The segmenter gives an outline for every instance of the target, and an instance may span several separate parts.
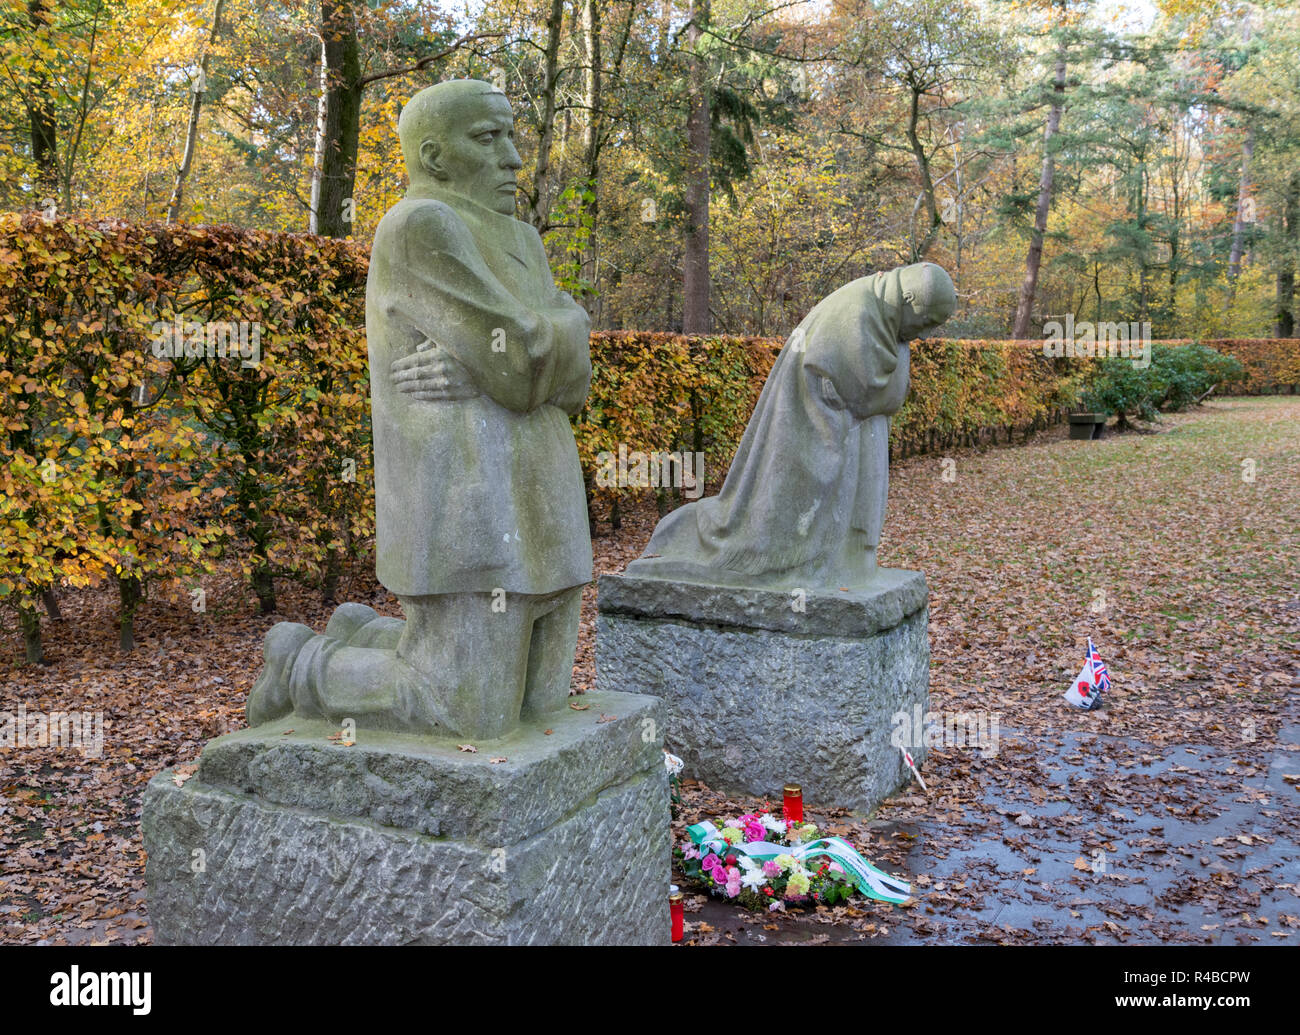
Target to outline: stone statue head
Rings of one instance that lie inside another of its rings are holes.
[[[899,340],[906,343],[944,323],[956,309],[956,293],[952,280],[943,268],[933,263],[923,262],[903,267],[899,272],[903,298],[902,315],[899,331]]]
[[[397,127],[405,163],[412,188],[455,194],[506,216],[515,214],[516,172],[523,166],[514,144],[513,111],[503,92],[488,82],[460,79],[442,82],[420,91],[402,108]]]

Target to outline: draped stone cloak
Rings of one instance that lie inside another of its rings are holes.
[[[376,488],[377,578],[397,596],[504,590],[509,593],[546,594],[584,584],[592,578],[592,557],[583,481],[568,414],[579,411],[590,386],[589,321],[585,311],[555,285],[540,237],[533,227],[454,195],[421,196],[410,193],[384,216],[375,234],[367,283],[366,320],[369,352]],[[394,360],[411,354],[426,340],[439,346],[463,367],[481,395],[456,401],[424,401],[396,390],[389,368]]]
[[[908,348],[898,341],[903,304],[899,269],[854,280],[820,301],[786,341],[767,380],[719,494],[675,509],[658,524],[642,557],[628,566],[627,575],[764,586],[838,586],[841,555],[850,528],[858,531],[863,545],[876,547],[883,522],[888,480],[888,416],[901,406],[908,388]]]

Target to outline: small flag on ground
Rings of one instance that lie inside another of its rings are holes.
[[[1102,706],[1102,693],[1110,688],[1110,682],[1105,665],[1089,637],[1085,661],[1079,673],[1063,696],[1070,705],[1085,710],[1096,710]]]
[[[1088,653],[1092,668],[1094,683],[1101,692],[1109,692],[1111,685],[1107,668],[1099,653],[1096,649],[1090,637],[1088,637]]]
[[[928,789],[924,781],[916,767],[913,759],[909,752],[905,748],[900,746],[904,759],[906,764],[922,787],[926,794],[928,794]]]

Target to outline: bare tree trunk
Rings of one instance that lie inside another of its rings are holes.
[[[935,191],[929,160],[918,134],[919,114],[919,103],[923,90],[913,84],[910,91],[911,97],[906,134],[916,163],[922,186],[922,201],[925,208],[926,230],[919,243],[913,235],[912,262],[921,261],[933,243],[942,224],[935,199]]]
[[[360,124],[362,89],[359,46],[353,0],[321,0],[322,67],[322,104],[319,108],[310,231],[327,237],[344,238],[350,231]]]
[[[322,40],[318,73],[318,99],[313,154],[310,205],[310,219],[309,228],[312,232],[316,232],[317,222],[316,215],[318,211],[326,143],[326,131],[328,108],[328,70],[324,44]]]
[[[88,121],[90,112],[97,102],[92,99],[91,85],[95,68],[95,59],[100,33],[100,22],[104,12],[104,0],[99,0],[91,15],[88,34],[84,37],[87,45],[85,67],[81,79],[77,104],[60,169],[60,189],[62,193],[63,212],[73,213],[72,188],[77,158]]]
[[[711,112],[707,62],[698,49],[703,35],[702,28],[708,25],[711,15],[711,0],[691,0],[690,23],[686,35],[691,51],[689,78],[689,106],[687,122],[687,161],[685,195],[687,223],[684,247],[682,332],[688,334],[708,333],[710,326],[709,227],[710,192]]]
[[[606,57],[602,41],[602,24],[600,16],[600,0],[586,0],[585,23],[590,41],[588,47],[589,73],[593,73],[587,85],[587,98],[590,115],[590,136],[585,139],[585,172],[591,193],[588,250],[583,259],[582,277],[591,285],[591,291],[582,299],[595,328],[603,325],[603,297],[599,287],[600,271],[599,177],[600,157],[607,138],[609,121],[603,108],[606,79],[612,77],[616,80],[620,75],[637,12],[636,1],[631,2],[621,26],[614,34],[612,51],[609,56],[609,68],[605,66]]]
[[[354,0],[322,0],[320,90],[314,151],[309,229],[313,233],[342,239],[351,231],[362,100],[366,85],[429,68],[473,41],[498,36],[502,33],[468,33],[440,51],[424,56],[410,65],[385,69],[362,76]]]
[[[55,590],[53,586],[46,586],[41,593],[41,598],[47,614],[51,621],[62,621],[62,616],[61,611]]]
[[[134,630],[134,618],[139,605],[143,598],[143,588],[139,579],[133,575],[126,575],[118,577],[118,584],[120,601],[119,622],[119,645],[121,650],[125,652],[133,651],[135,647]]]
[[[342,558],[338,550],[331,548],[327,552],[323,576],[321,598],[323,604],[332,605],[336,602],[336,596],[342,570]]]
[[[1254,128],[1250,127],[1243,145],[1241,171],[1239,180],[1238,201],[1234,222],[1228,269],[1229,287],[1229,307],[1234,299],[1244,250],[1244,233],[1249,208],[1254,205],[1250,195],[1250,169],[1255,142]],[[1251,12],[1248,7],[1243,14],[1242,27],[1242,46],[1248,45],[1252,35]]]
[[[954,133],[953,128],[949,125],[948,132],[949,140],[953,147],[954,157],[954,185],[955,195],[952,214],[955,260],[954,279],[960,291],[962,272],[964,232],[964,206],[963,202],[965,190],[960,144]]]
[[[44,75],[40,75],[32,81],[30,96],[27,101],[33,159],[37,170],[37,183],[52,193],[59,188],[60,172],[57,151],[57,124],[47,91],[49,82]],[[29,0],[27,11],[31,27],[36,31],[49,24],[49,0]],[[43,203],[45,199],[40,197],[39,202]]]
[[[33,607],[29,606],[24,602],[19,602],[18,607],[19,618],[24,640],[25,660],[27,664],[45,664],[41,634],[39,612]]]
[[[1295,288],[1295,279],[1294,268],[1277,272],[1276,281],[1277,315],[1275,319],[1274,336],[1280,338],[1295,338],[1295,315],[1294,310]]]
[[[1296,256],[1300,248],[1300,170],[1293,172],[1289,180],[1281,220],[1283,233],[1284,253],[1276,278],[1277,311],[1274,332],[1277,338],[1290,338],[1295,336],[1295,274]]]
[[[538,132],[539,141],[531,191],[526,198],[528,209],[528,221],[541,233],[549,227],[550,203],[551,153],[554,136],[557,82],[559,77],[558,56],[562,33],[564,9],[563,0],[552,0],[547,22],[547,40],[545,58],[545,73],[542,91],[542,114]]]
[[[584,77],[584,101],[587,117],[585,122],[583,144],[585,189],[591,196],[584,201],[582,213],[588,223],[588,234],[581,259],[580,278],[593,289],[583,299],[589,315],[593,317],[598,295],[595,289],[597,275],[598,251],[597,223],[599,212],[597,187],[598,183],[601,119],[600,115],[602,75],[601,19],[598,0],[583,0],[582,28],[586,54],[586,67]]]
[[[200,59],[199,76],[194,85],[185,146],[181,163],[167,210],[166,223],[171,224],[178,218],[185,183],[188,177],[196,150],[199,120],[203,99],[207,86],[207,75],[211,50],[220,28],[220,22],[225,0],[216,0],[213,15],[212,26],[208,40]]]
[[[1052,142],[1059,129],[1064,100],[1066,76],[1066,44],[1063,37],[1058,46],[1053,89],[1053,97],[1044,134],[1044,150],[1034,228],[1026,261],[1026,271],[1022,285],[1012,333],[1012,338],[1021,339],[1028,337],[1033,305],[1035,298],[1054,179],[1054,157]]]
[[[1255,143],[1255,137],[1253,127],[1248,133],[1242,148],[1242,160],[1237,207],[1234,221],[1232,241],[1229,260],[1228,275],[1231,283],[1230,294],[1235,292],[1235,282],[1240,275],[1244,246],[1245,228],[1253,201],[1251,195],[1250,169]]]

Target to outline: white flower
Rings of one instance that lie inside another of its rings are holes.
[[[786,834],[787,826],[783,821],[776,819],[770,814],[763,814],[760,819],[761,824],[769,831],[781,835]]]
[[[740,881],[742,885],[756,892],[765,885],[766,880],[762,873],[761,869],[757,868],[747,871]]]
[[[742,871],[747,874],[757,871],[761,872],[761,865],[749,856],[741,854],[738,858],[738,863]]]
[[[783,901],[778,900],[771,903],[768,908],[768,912],[785,912],[785,906]]]
[[[681,774],[684,768],[684,760],[664,750],[665,761],[665,765],[669,775],[674,776]]]

